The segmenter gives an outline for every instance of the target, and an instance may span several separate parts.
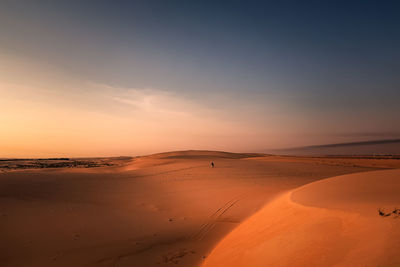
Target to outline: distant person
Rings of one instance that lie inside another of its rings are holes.
[[[211,162],[211,167],[214,168],[214,162]]]

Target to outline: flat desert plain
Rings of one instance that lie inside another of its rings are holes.
[[[396,210],[400,204],[400,160],[388,158],[326,157],[294,157],[203,151],[182,151],[131,158],[86,159],[71,164],[69,159],[55,165],[40,163],[28,164],[2,163],[0,174],[0,266],[6,266],[184,266],[400,266],[400,219]]]

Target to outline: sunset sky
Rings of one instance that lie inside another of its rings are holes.
[[[106,156],[137,155],[171,150],[204,149],[244,152],[264,151],[268,149],[341,142],[394,138],[400,138],[400,1],[323,1],[51,1],[0,1],[0,157]]]

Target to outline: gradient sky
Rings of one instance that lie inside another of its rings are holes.
[[[288,1],[34,1],[2,0],[0,6],[0,157],[94,156],[135,155],[171,150],[192,149],[206,149],[236,151],[263,151],[267,149],[340,142],[346,142],[400,137],[400,1]]]

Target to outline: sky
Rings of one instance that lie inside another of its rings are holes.
[[[203,149],[245,152],[257,152],[274,149],[321,144],[396,138],[400,137],[400,125],[398,117],[400,113],[400,3],[396,1],[154,1],[40,1],[2,0],[0,4],[0,157],[69,157],[139,155],[174,150]]]

